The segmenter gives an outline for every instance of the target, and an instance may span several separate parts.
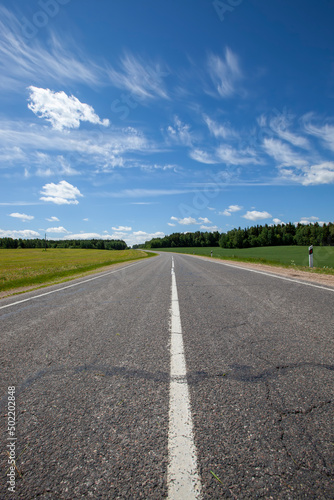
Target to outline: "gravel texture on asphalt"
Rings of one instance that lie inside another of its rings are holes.
[[[58,286],[0,300],[1,422],[1,470],[0,499],[43,499],[158,499],[167,498],[168,427],[170,359],[171,254],[162,254],[89,282],[77,279],[74,287]],[[334,350],[333,333],[334,293],[188,256],[174,254],[175,269],[199,470],[204,499],[238,498],[292,499],[333,498],[334,450],[333,407]],[[7,386],[16,386],[17,469],[15,495],[9,494],[7,488]],[[2,306],[38,295],[42,296],[6,308]],[[65,288],[48,296],[42,293]]]

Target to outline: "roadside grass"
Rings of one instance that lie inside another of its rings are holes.
[[[154,251],[173,252],[198,255],[210,257],[212,252],[214,258],[232,260],[244,262],[257,263],[275,266],[290,267],[311,272],[327,274],[334,274],[334,247],[314,247],[314,266],[311,270],[308,266],[309,259],[307,246],[275,246],[271,247],[258,247],[246,249],[225,249],[218,247],[200,247],[178,248],[168,248],[154,249]]]
[[[154,254],[143,251],[133,250],[100,250],[78,249],[56,249],[45,250],[41,249],[0,249],[0,291],[5,291],[23,287],[38,286],[64,281],[68,279],[73,279],[84,273],[88,273],[110,265],[154,256]]]

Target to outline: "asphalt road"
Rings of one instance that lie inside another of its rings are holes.
[[[129,264],[114,272],[0,300],[1,428],[1,499],[65,499],[88,498],[119,499],[159,499],[172,497],[170,463],[177,454],[186,456],[187,452],[171,447],[171,389],[173,381],[185,390],[190,399],[186,425],[191,424],[190,439],[200,483],[200,491],[179,498],[238,498],[296,499],[333,498],[334,454],[333,400],[334,384],[334,288],[310,286],[193,257],[175,254],[173,271],[171,253]],[[171,376],[172,334],[175,311],[179,312],[181,332],[176,331],[175,338],[182,340],[187,376]],[[7,388],[15,386],[15,441],[9,439],[8,428]],[[8,443],[15,443],[15,493],[8,492]],[[177,298],[172,299],[172,279],[176,278]]]

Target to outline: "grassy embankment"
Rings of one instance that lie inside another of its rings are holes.
[[[200,255],[209,257],[212,251],[215,258],[257,263],[287,267],[295,266],[297,268],[314,272],[329,274],[334,274],[334,247],[314,247],[314,269],[308,267],[309,262],[308,247],[304,246],[275,246],[273,247],[260,247],[245,249],[224,249],[219,247],[173,248],[153,249],[159,251],[173,252]]]
[[[45,251],[41,249],[0,249],[0,291],[5,291],[25,287],[37,286],[37,287],[49,284],[62,282],[110,265],[143,258],[151,257],[152,254],[136,250],[99,250],[77,249],[49,249]]]

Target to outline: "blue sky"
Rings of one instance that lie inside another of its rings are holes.
[[[124,239],[129,245],[174,232],[198,231],[227,231],[234,227],[285,222],[333,222],[334,195],[334,5],[332,1],[284,0],[111,0],[13,0],[0,2],[0,237],[47,237],[51,239],[99,237]]]

